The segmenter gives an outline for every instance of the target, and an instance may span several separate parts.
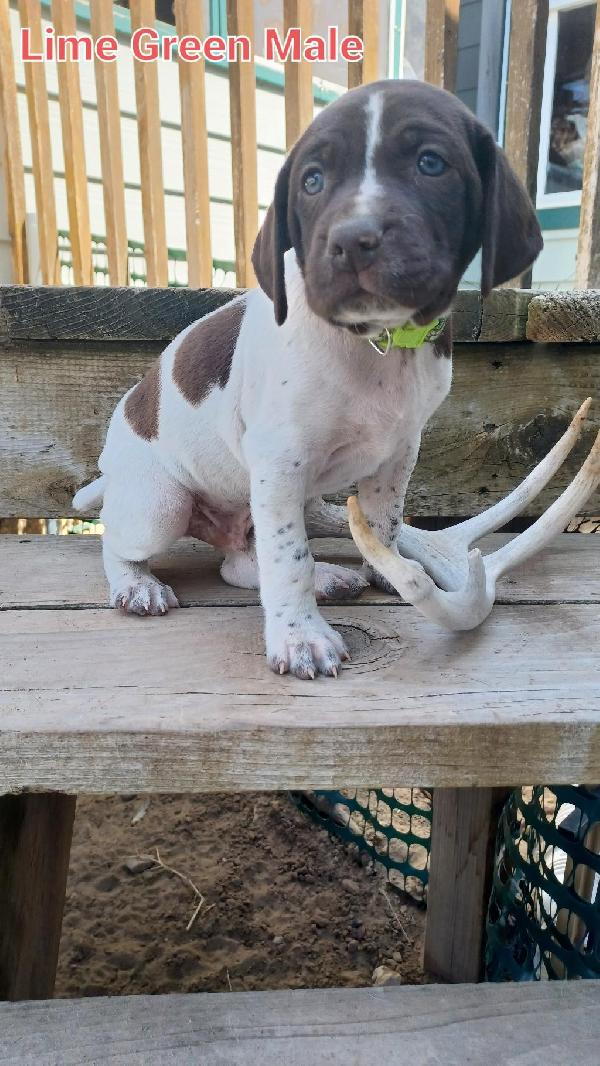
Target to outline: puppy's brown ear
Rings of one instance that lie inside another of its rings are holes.
[[[481,288],[484,298],[496,286],[516,277],[532,264],[543,247],[542,235],[533,205],[525,188],[512,169],[504,152],[495,142],[488,130],[482,130],[479,140],[479,153],[478,166],[483,188],[482,243],[482,263]]]
[[[268,210],[255,242],[252,257],[252,262],[256,276],[261,287],[272,300],[277,324],[282,325],[287,316],[287,299],[285,285],[284,262],[284,254],[292,245],[287,222],[290,161],[289,157],[277,178],[273,201]]]

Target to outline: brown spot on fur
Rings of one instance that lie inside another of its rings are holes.
[[[451,317],[448,317],[443,331],[434,343],[435,354],[439,357],[445,357],[450,358],[452,354],[452,322]]]
[[[245,299],[240,299],[226,305],[206,318],[199,321],[187,334],[176,351],[173,367],[173,379],[178,389],[190,404],[198,407],[213,386],[218,385],[222,390],[227,383],[246,305]]]
[[[124,410],[126,418],[134,432],[142,438],[148,441],[157,438],[159,425],[160,379],[160,359],[151,368],[146,375],[135,387],[126,400]]]

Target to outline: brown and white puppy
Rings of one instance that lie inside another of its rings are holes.
[[[293,148],[277,180],[274,199],[256,242],[253,261],[260,286],[184,330],[166,349],[156,367],[122,399],[113,416],[99,465],[103,476],[76,495],[75,506],[82,510],[103,499],[105,567],[113,605],[138,614],[159,614],[178,603],[172,591],[151,574],[147,560],[187,532],[222,548],[226,553],[221,572],[226,582],[261,589],[268,660],[274,670],[312,679],[317,673],[335,675],[347,653],[340,635],[320,616],[316,600],[358,595],[366,582],[354,572],[312,560],[304,516],[322,496],[358,482],[362,507],[381,540],[393,546],[424,425],[450,389],[451,372],[449,328],[437,341],[409,350],[393,347],[384,358],[369,342],[386,328],[429,322],[448,313],[465,267],[482,248],[482,293],[521,272],[535,259],[543,243],[531,202],[492,137],[454,96],[421,83],[389,80],[354,90],[323,110]]]

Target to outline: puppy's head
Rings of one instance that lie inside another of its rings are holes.
[[[410,319],[423,325],[448,310],[466,267],[482,247],[481,289],[485,297],[493,287],[519,274],[534,261],[542,247],[541,232],[528,195],[491,135],[453,95],[423,83],[411,81],[386,81],[353,90],[323,110],[294,146],[277,180],[274,198],[254,247],[253,262],[258,281],[274,303],[276,321],[281,325],[287,314],[283,253],[293,247],[303,274],[308,305],[324,320],[370,335]]]

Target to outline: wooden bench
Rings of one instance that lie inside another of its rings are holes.
[[[143,996],[0,1005],[0,1063],[15,1066],[94,1066],[101,1062],[170,1066],[371,1066],[387,1063],[397,1066],[420,1066],[425,1063],[462,1066],[466,1063],[506,1066],[529,1063],[559,1066],[574,1060],[578,1066],[597,1066],[600,1036],[599,981],[562,984],[427,986],[421,987]]]
[[[216,552],[184,540],[158,566],[184,604],[165,619],[130,619],[107,609],[97,537],[0,536],[0,790],[0,999],[43,999],[52,995],[76,794],[419,785],[435,788],[426,954],[427,969],[446,981],[479,981],[496,812],[509,787],[520,783],[600,781],[599,542],[594,536],[563,535],[543,556],[503,581],[492,616],[479,631],[453,636],[434,627],[398,601],[371,589],[359,603],[326,611],[349,642],[353,661],[337,682],[277,678],[266,669],[256,595],[221,583]],[[531,1049],[530,1018],[548,1018],[548,1047],[569,1051],[583,1017],[581,1062],[593,1027],[590,984],[569,989],[432,988],[357,992],[195,997],[4,1007],[0,1013],[0,1040],[11,1041],[20,1062],[45,1047],[50,1061],[92,1061],[95,1043],[113,1034],[116,1054],[139,1061],[161,1061],[158,1040],[187,1040],[189,1049],[229,1040],[232,1048],[254,1047],[255,1060],[229,1050],[209,1061],[293,1062],[345,1048],[358,1049],[361,1024],[384,1054],[390,1046],[422,1047],[463,1048],[466,1035],[496,1031],[509,1051]],[[67,516],[73,491],[93,474],[108,417],[121,393],[139,377],[171,336],[229,294],[203,291],[9,288],[0,291],[0,516]],[[502,290],[483,305],[477,293],[461,294],[455,316],[455,379],[452,393],[428,430],[406,511],[425,519],[469,515],[503,496],[549,448],[585,395],[600,395],[600,343],[532,343],[532,293]],[[581,446],[538,503],[544,507],[570,479],[599,425],[596,411]],[[324,540],[315,544],[318,557],[359,561],[352,542]],[[523,1014],[517,1033],[506,1036],[506,1015]],[[445,1030],[432,1034],[431,1014],[444,1017]]]

